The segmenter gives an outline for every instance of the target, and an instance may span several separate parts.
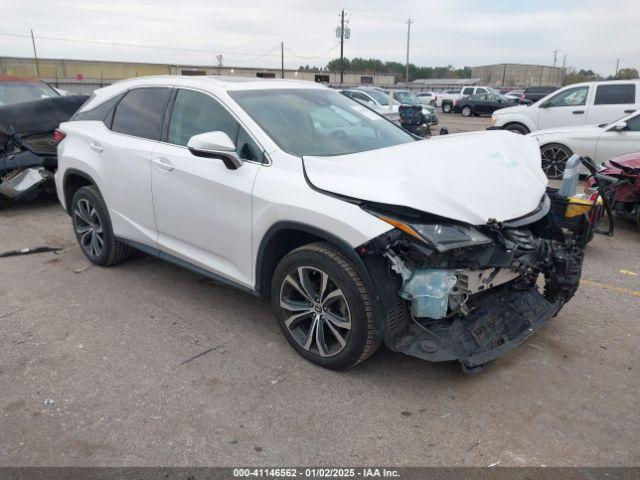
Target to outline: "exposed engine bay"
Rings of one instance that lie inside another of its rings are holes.
[[[55,130],[61,122],[68,120],[89,97],[84,95],[74,95],[49,98],[7,105],[0,107],[0,196],[16,199],[29,199],[35,197],[43,186],[50,185],[57,165]]]
[[[546,194],[538,209],[525,217],[508,222],[491,221],[482,227],[472,227],[404,208],[389,211],[379,205],[362,207],[398,227],[360,247],[358,251],[371,272],[382,296],[385,314],[382,336],[390,349],[431,361],[459,360],[466,372],[473,373],[481,369],[483,365],[514,348],[532,334],[547,320],[553,317],[574,294],[579,284],[584,246],[580,230],[568,231],[553,222],[550,214],[549,199]],[[385,290],[383,282],[394,284]]]

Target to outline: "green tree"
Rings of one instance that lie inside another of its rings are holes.
[[[638,70],[634,68],[624,68],[619,70],[616,76],[616,79],[626,80],[633,79],[638,79],[639,77]]]

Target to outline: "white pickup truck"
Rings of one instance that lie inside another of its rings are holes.
[[[437,95],[436,106],[441,108],[444,113],[458,112],[460,100],[464,97],[478,93],[498,93],[492,87],[484,86],[470,86],[466,87],[462,87],[454,89],[450,89]]]

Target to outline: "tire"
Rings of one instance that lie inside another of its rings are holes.
[[[462,109],[462,115],[465,117],[470,117],[473,113],[473,112],[470,106],[464,106]]]
[[[531,132],[528,129],[528,128],[521,124],[515,123],[508,125],[504,127],[504,130],[510,131],[516,133],[524,135],[525,135]]]
[[[71,203],[71,213],[74,230],[79,246],[87,258],[96,265],[105,266],[115,265],[127,259],[131,251],[130,247],[117,240],[113,233],[110,219],[107,208],[101,195],[95,186],[86,186],[76,190]]]
[[[299,247],[284,257],[275,269],[271,286],[271,303],[279,324],[287,340],[300,355],[311,362],[330,370],[344,370],[352,367],[371,356],[381,343],[373,337],[373,313],[370,295],[351,261],[328,243],[318,242]]]
[[[541,146],[540,148],[542,160],[542,168],[548,178],[553,179],[557,179],[562,178],[566,165],[567,160],[573,155],[573,152],[565,145],[557,143],[552,143]]]
[[[452,107],[451,103],[443,103],[442,106],[442,112],[445,113],[452,113]]]

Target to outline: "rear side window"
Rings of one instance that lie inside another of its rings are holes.
[[[69,120],[74,121],[103,121],[108,126],[110,126],[111,120],[111,115],[115,106],[124,95],[124,92],[102,103],[91,109],[77,113]]]
[[[474,89],[472,88],[465,88],[462,93],[464,95],[469,95],[473,94]]]
[[[155,140],[160,140],[164,115],[168,100],[172,90],[168,88],[154,88],[142,88],[130,90],[118,104],[113,115],[112,128],[113,131],[129,135]]]
[[[487,93],[487,90],[484,88],[478,88],[477,91],[477,93]]]
[[[598,105],[607,104],[634,104],[636,95],[636,84],[621,84],[619,85],[601,85],[597,87],[594,104]]]

